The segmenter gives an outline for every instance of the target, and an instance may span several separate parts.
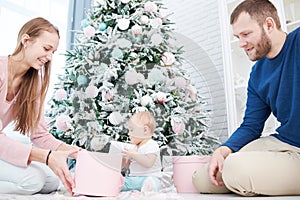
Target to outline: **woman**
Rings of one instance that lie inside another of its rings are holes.
[[[57,189],[59,184],[59,179],[68,191],[71,193],[74,186],[74,182],[67,165],[66,161],[68,157],[76,158],[79,147],[66,144],[54,138],[47,130],[45,121],[43,115],[43,105],[48,87],[49,81],[52,57],[58,46],[59,42],[59,32],[55,26],[45,19],[39,17],[31,20],[24,24],[18,35],[16,48],[12,55],[0,57],[0,163],[0,193],[29,195],[36,193],[48,193]],[[15,130],[30,137],[32,144],[24,144],[13,140],[5,135],[2,130],[13,120],[15,123]]]

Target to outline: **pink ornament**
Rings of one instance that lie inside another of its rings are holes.
[[[142,27],[136,24],[134,26],[133,25],[131,29],[133,34],[136,35],[141,35],[142,33]]]
[[[56,120],[56,123],[55,124],[58,130],[61,131],[66,131],[70,128],[71,118],[68,116],[64,114],[63,114],[59,116],[58,116]]]
[[[61,101],[66,99],[67,97],[67,92],[63,89],[59,89],[57,90],[56,90],[54,98],[58,101]]]
[[[87,87],[85,93],[86,91],[87,97],[92,98],[98,97],[97,96],[99,91],[97,87],[92,85]]]
[[[174,132],[174,133],[178,134],[182,134],[185,130],[185,125],[183,121],[183,120],[178,117],[174,117],[171,119],[171,123],[172,129]]]
[[[157,28],[161,27],[163,22],[162,22],[161,18],[154,18],[156,19],[152,19],[150,20],[150,24],[153,28]]]
[[[176,60],[174,54],[170,52],[165,52],[164,54],[163,52],[162,59],[161,57],[163,63],[167,66],[171,66]]]
[[[155,97],[155,101],[160,104],[161,104],[165,103],[167,98],[167,94],[162,92],[157,92],[159,93],[156,93]]]
[[[87,37],[91,37],[95,35],[95,28],[91,26],[87,26],[87,27],[83,29],[84,35]]]
[[[187,82],[185,78],[181,77],[175,77],[174,79],[175,85],[177,88],[182,89],[186,88]]]
[[[153,2],[149,1],[145,3],[144,7],[145,11],[150,12],[156,12],[158,8],[157,9],[157,5]]]

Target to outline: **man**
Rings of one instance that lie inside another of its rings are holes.
[[[267,195],[300,195],[300,71],[300,27],[288,35],[282,31],[276,8],[269,0],[245,0],[236,7],[231,16],[231,23],[234,35],[239,39],[240,47],[244,49],[250,60],[257,61],[254,65],[249,79],[247,91],[248,95],[245,114],[243,122],[227,141],[214,151],[209,165],[196,171],[193,176],[194,186],[202,193],[223,193],[231,191],[244,196]],[[264,124],[271,111],[281,124],[274,134],[266,137],[261,137]]]

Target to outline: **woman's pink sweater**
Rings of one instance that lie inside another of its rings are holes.
[[[6,136],[3,130],[12,120],[12,108],[14,98],[11,102],[6,100],[7,91],[8,83],[8,57],[0,56],[0,159],[2,160],[18,166],[24,167],[28,166],[29,162],[29,157],[32,146],[31,144],[24,144],[14,140]],[[37,146],[41,148],[55,150],[63,142],[58,140],[52,135],[47,131],[47,126],[44,117],[42,116],[37,128],[36,132],[30,134],[30,139],[33,145]]]

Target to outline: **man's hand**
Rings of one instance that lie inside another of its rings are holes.
[[[210,179],[213,184],[219,186],[223,186],[224,184],[222,180],[217,180],[217,174],[218,172],[222,173],[223,165],[225,159],[232,151],[231,149],[225,146],[222,146],[215,150],[211,158],[208,168],[208,174]]]

